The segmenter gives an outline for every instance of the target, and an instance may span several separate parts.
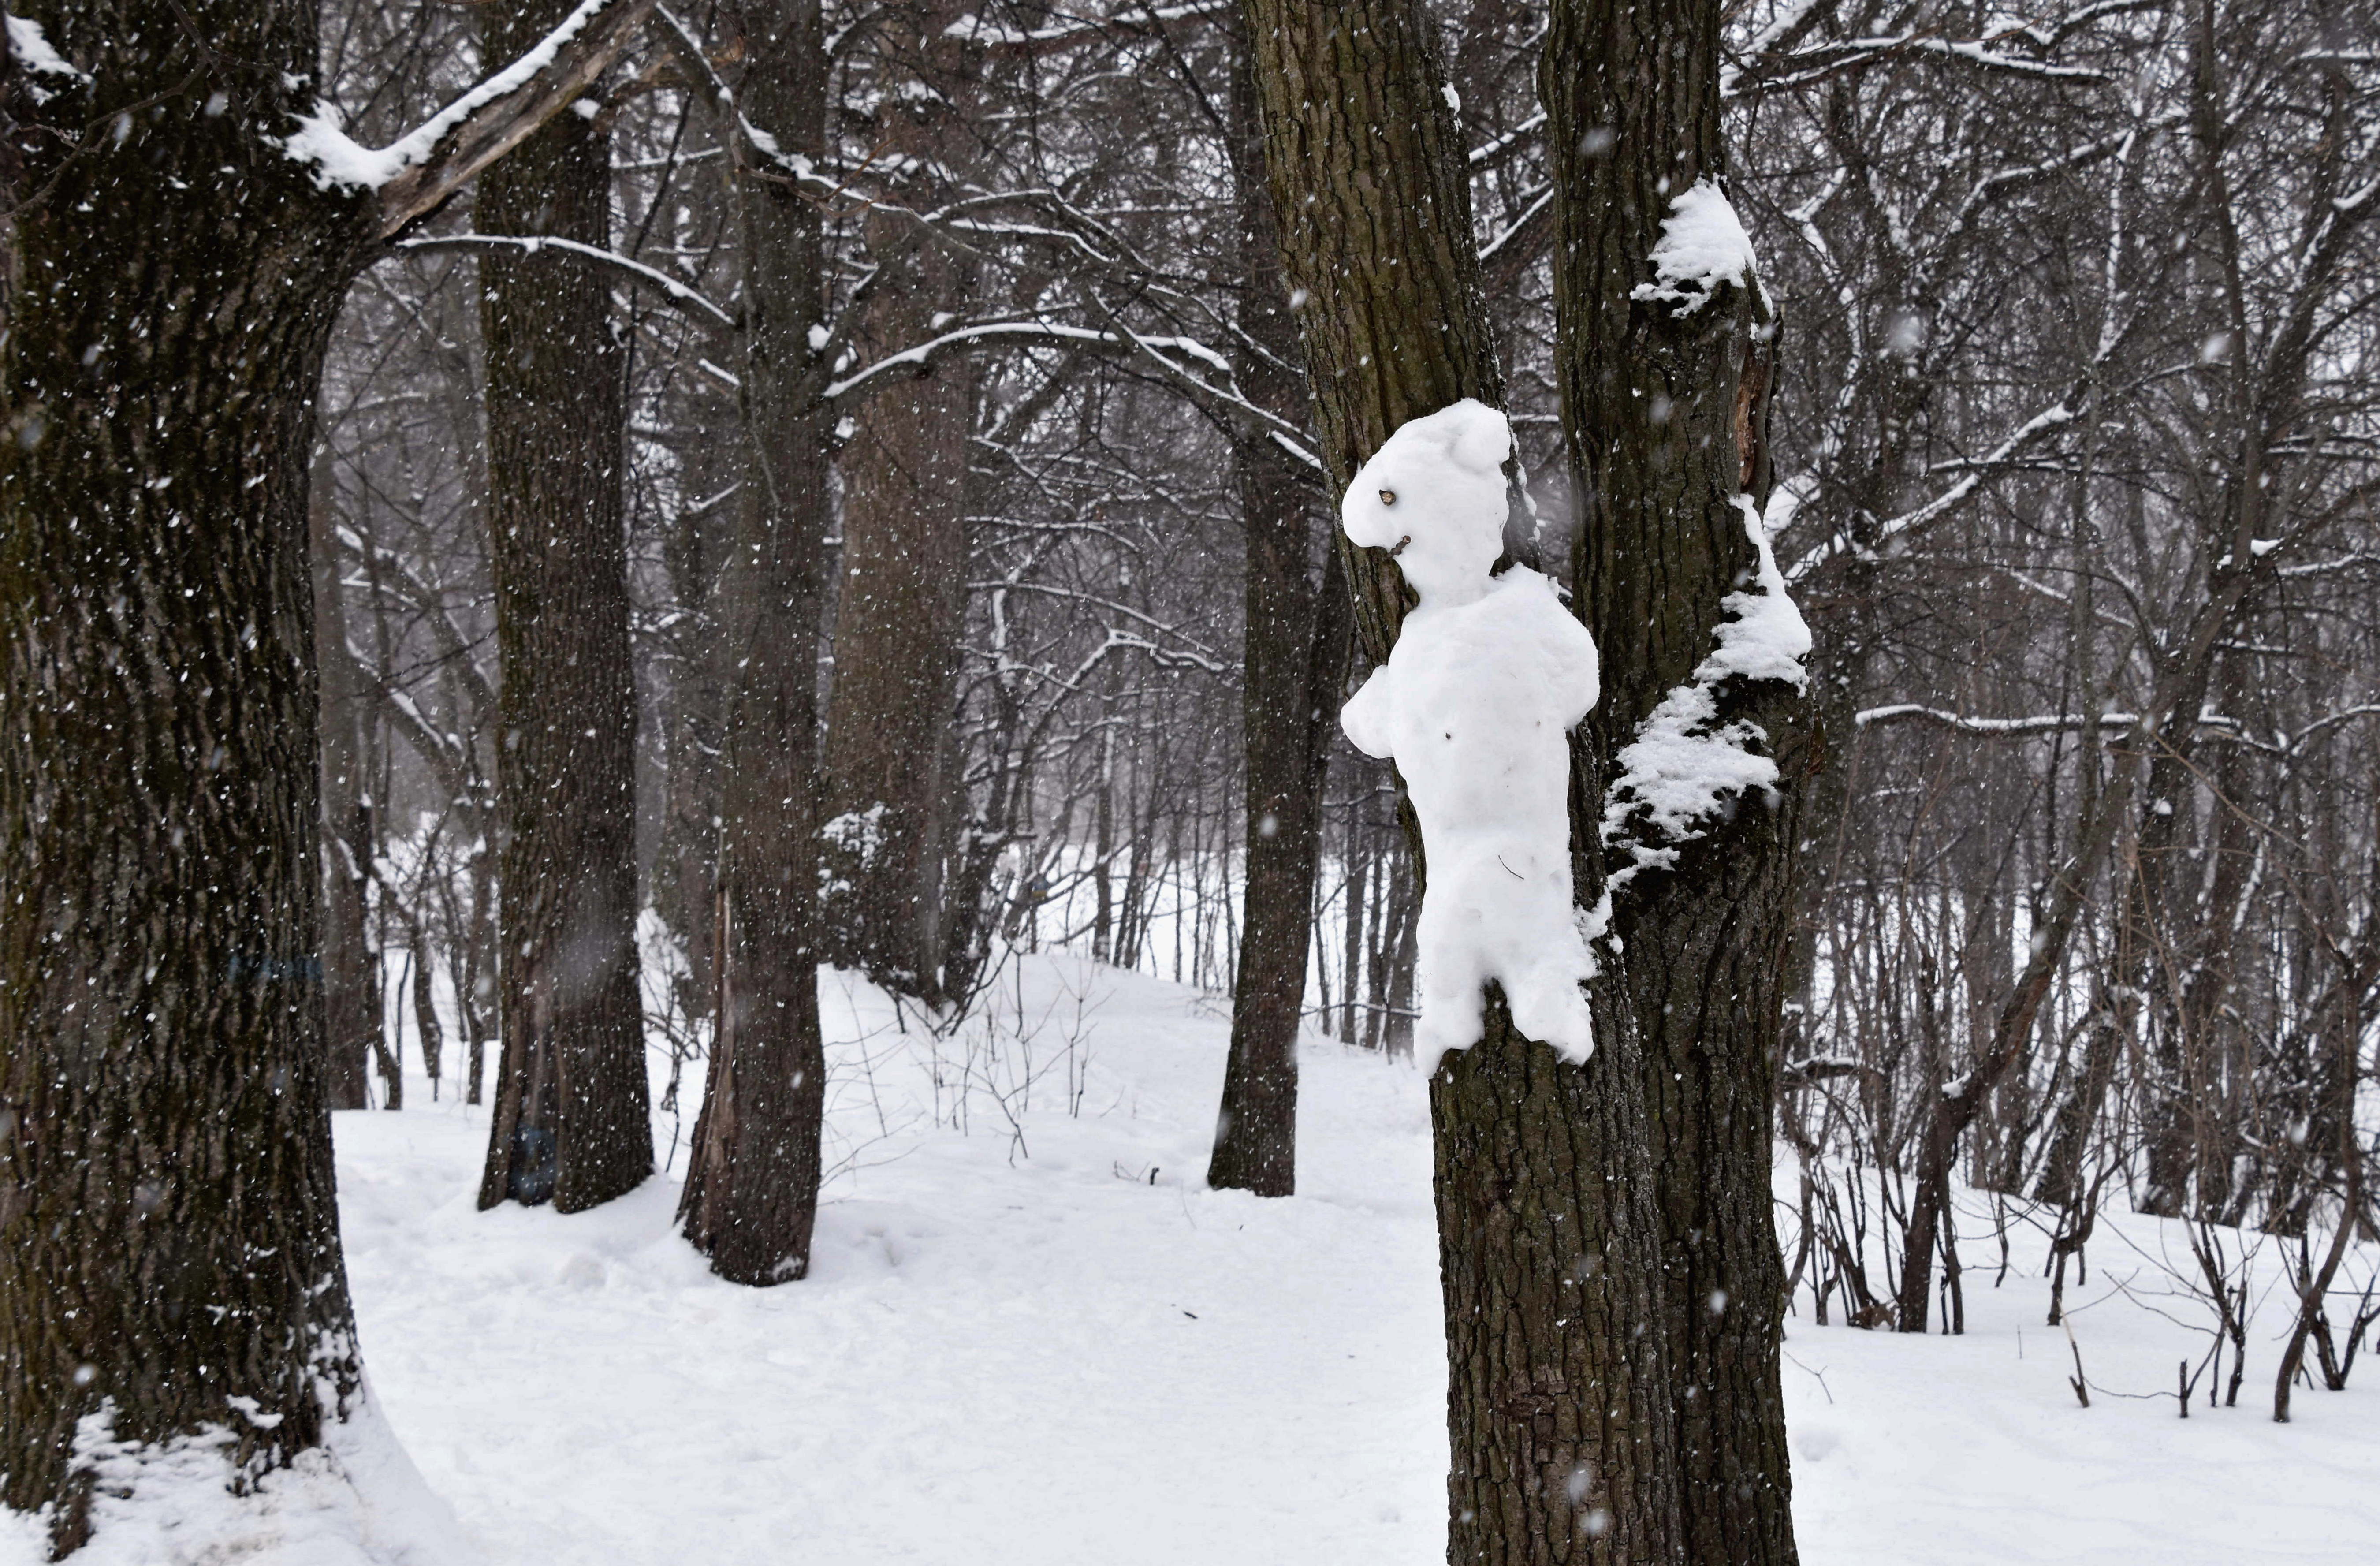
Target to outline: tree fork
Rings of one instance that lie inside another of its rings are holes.
[[[1441,1063],[1431,1084],[1450,1380],[1450,1562],[1668,1562],[1677,1559],[1677,1449],[1669,1411],[1666,1332],[1641,1284],[1661,1273],[1632,1032],[1615,1034],[1585,1066],[1561,1063],[1546,1045],[1517,1038],[1496,1000],[1481,1044]],[[1479,277],[1465,164],[1428,15],[1413,0],[1367,0],[1322,6],[1248,0],[1245,15],[1287,279],[1305,298],[1300,320],[1323,457],[1336,492],[1400,424],[1468,396],[1500,407],[1503,399]],[[1385,660],[1410,601],[1400,573],[1382,552],[1355,549],[1340,534],[1356,626],[1373,661]],[[1573,796],[1573,838],[1592,844],[1597,795]],[[1421,844],[1402,811],[1418,870]]]

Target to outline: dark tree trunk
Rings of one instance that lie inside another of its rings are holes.
[[[1648,1310],[1661,1270],[1633,1028],[1615,1029],[1585,1066],[1561,1063],[1548,1047],[1514,1037],[1499,998],[1481,1044],[1441,1062],[1432,1084],[1442,1283],[1449,1332],[1450,1562],[1668,1561],[1676,1558],[1676,1459],[1663,1323]],[[1439,63],[1435,26],[1414,0],[1319,6],[1250,0],[1245,10],[1288,282],[1309,297],[1300,318],[1322,455],[1338,490],[1398,425],[1466,396],[1501,403],[1472,228],[1465,164]],[[1379,552],[1352,550],[1342,538],[1358,631],[1373,662],[1385,660],[1408,603],[1399,572]]]
[[[1287,283],[1307,301],[1298,312],[1317,431],[1334,501],[1366,459],[1402,423],[1469,395],[1500,407],[1503,397],[1479,275],[1463,152],[1444,91],[1434,22],[1412,0],[1365,0],[1310,6],[1281,0],[1246,0],[1245,14]],[[1346,565],[1357,632],[1371,661],[1385,662],[1408,605],[1407,589],[1386,551],[1354,548],[1334,526],[1331,534]]]
[[[1314,571],[1317,519],[1327,516],[1311,474],[1266,432],[1248,430],[1233,441],[1234,479],[1245,532],[1243,710],[1245,781],[1245,886],[1230,1048],[1208,1184],[1283,1196],[1294,1190],[1298,1037],[1305,993],[1324,783],[1351,640],[1347,598],[1334,549],[1318,584]],[[1308,408],[1263,160],[1262,137],[1245,40],[1236,46],[1229,110],[1233,170],[1240,208],[1243,288],[1238,322],[1245,344],[1233,365],[1238,384],[1251,402],[1293,423],[1304,423]]]
[[[722,781],[714,1048],[679,1210],[687,1238],[724,1279],[759,1286],[805,1275],[818,1196],[825,1071],[817,1000],[817,682],[831,416],[810,330],[821,322],[823,267],[819,206],[747,142],[738,141],[736,182],[746,267],[743,381],[749,465],[741,537],[722,586],[722,628],[738,680],[729,710]],[[747,64],[738,102],[788,154],[823,160],[826,66],[818,0],[778,0],[742,11]]]
[[[133,1449],[225,1429],[225,1461],[260,1474],[314,1446],[361,1394],[334,1196],[319,942],[322,880],[308,466],[321,364],[346,282],[372,235],[369,204],[324,193],[261,131],[287,120],[294,88],[318,68],[311,8],[258,4],[215,6],[202,43],[168,5],[112,7],[30,6],[53,47],[91,77],[44,76],[38,101],[14,68],[0,67],[15,167],[7,273],[40,283],[14,294],[0,358],[0,1503],[29,1512],[47,1507],[54,1548],[70,1552],[87,1536],[91,1473],[68,1466],[78,1422],[94,1416]]]
[[[1598,1019],[1596,1056],[1580,1068],[1515,1034],[1500,995],[1488,1009],[1486,1038],[1446,1060],[1431,1082],[1437,1136],[1436,1186],[1448,1337],[1453,1444],[1448,1560],[1464,1566],[1634,1566],[1680,1560],[1679,1436],[1694,1410],[1673,1403],[1666,1317],[1670,1289],[1648,1242],[1660,1222],[1655,1184],[1643,1174],[1646,1111],[1633,1082],[1642,1059],[1629,1014]]]
[[[1346,830],[1344,857],[1344,927],[1342,1012],[1340,1036],[1342,1043],[1355,1044],[1362,1019],[1360,998],[1363,992],[1363,960],[1366,948],[1365,924],[1369,913],[1371,870],[1369,855],[1370,834],[1359,796],[1351,801]]]
[[[56,1552],[79,1548],[91,1526],[91,1472],[69,1461],[81,1421],[135,1460],[185,1438],[220,1439],[227,1479],[285,1466],[360,1410],[363,1393],[334,1196],[321,977],[321,801],[308,466],[323,358],[345,286],[382,238],[500,155],[508,134],[562,108],[644,18],[650,0],[615,4],[516,91],[483,107],[377,194],[331,185],[276,140],[313,102],[319,41],[311,6],[219,0],[200,38],[180,6],[133,0],[111,8],[32,6],[49,45],[86,74],[47,68],[35,94],[18,62],[0,56],[6,277],[42,282],[11,297],[0,355],[0,1504],[46,1515]]]
[[[1712,652],[1724,597],[1748,582],[1757,555],[1736,499],[1759,488],[1770,330],[1756,291],[1737,282],[1692,314],[1632,296],[1653,276],[1649,261],[1672,197],[1721,172],[1718,0],[1646,8],[1617,0],[1556,0],[1540,77],[1555,188],[1556,360],[1581,515],[1574,577],[1604,662],[1603,699],[1587,722],[1582,797],[1599,800],[1618,771],[1615,757],[1658,704]],[[1776,798],[1750,799],[1681,850],[1670,870],[1647,870],[1619,891],[1595,1009],[1599,1047],[1635,1036],[1662,1233],[1661,1304],[1681,1464],[1679,1547],[1689,1562],[1784,1566],[1795,1560],[1779,1368],[1784,1277],[1772,1220],[1770,1111],[1791,913],[1794,798],[1808,747],[1800,691],[1788,682],[1734,680],[1716,693],[1725,717],[1760,724],[1781,776]],[[1582,898],[1602,879],[1592,866],[1580,879]]]
[[[939,1000],[942,880],[960,642],[966,607],[965,477],[978,359],[965,353],[942,357],[918,375],[896,379],[867,397],[840,463],[843,478],[841,577],[834,626],[835,660],[822,761],[829,894],[822,915],[827,954],[903,991]],[[977,133],[965,118],[981,67],[980,50],[946,33],[969,6],[953,0],[907,0],[878,9],[870,43],[880,64],[882,156],[919,171],[905,197],[921,211],[941,205],[973,162]],[[865,302],[855,345],[865,362],[924,343],[967,308],[977,269],[963,250],[918,233],[913,219],[880,212],[868,220],[870,248],[887,270]]]
[[[378,959],[369,941],[367,897],[374,843],[358,726],[362,714],[358,676],[347,645],[330,475],[331,455],[327,446],[315,454],[310,485],[310,540],[318,662],[323,885],[322,959],[325,1016],[325,1084],[328,1107],[337,1111],[367,1108],[366,1064],[381,1039],[383,1003]]]
[[[502,832],[499,920],[501,1057],[480,1207],[510,1199],[578,1211],[626,1193],[653,1171],[649,1096],[635,941],[635,702],[622,490],[623,355],[612,330],[609,281],[600,270],[496,251],[480,259],[491,535],[501,670],[496,752]],[[480,180],[475,219],[481,233],[555,236],[602,248],[610,242],[609,129],[596,119],[561,114]],[[484,13],[485,55],[506,59],[528,48],[571,13],[571,0],[536,0]]]

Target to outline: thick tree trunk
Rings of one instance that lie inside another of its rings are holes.
[[[840,463],[843,480],[841,578],[834,627],[835,660],[822,761],[829,893],[822,913],[828,955],[906,992],[940,999],[941,884],[950,835],[948,768],[966,592],[965,471],[975,408],[976,355],[945,356],[917,375],[891,382],[866,399]],[[871,30],[881,92],[881,157],[892,166],[917,169],[907,199],[921,211],[940,205],[973,162],[977,133],[965,117],[981,68],[980,50],[947,33],[969,6],[955,0],[905,0],[879,9]],[[855,345],[864,362],[926,342],[967,308],[977,267],[962,250],[917,233],[913,219],[880,212],[869,219],[869,246],[888,270],[866,300]]]
[[[321,959],[320,757],[307,469],[324,354],[345,286],[382,237],[499,154],[507,133],[561,108],[650,9],[642,0],[614,6],[529,82],[453,132],[378,195],[319,179],[278,138],[315,105],[318,39],[312,6],[219,0],[200,38],[179,6],[55,6],[36,2],[28,21],[66,64],[0,59],[6,277],[41,282],[10,297],[0,372],[0,1504],[46,1515],[55,1551],[79,1548],[92,1524],[92,1442],[110,1459],[109,1507],[140,1499],[146,1463],[171,1459],[183,1484],[204,1442],[236,1490],[317,1446],[365,1402],[340,1247],[326,1099]]]
[[[759,151],[739,140],[736,181],[746,266],[743,382],[749,460],[742,532],[722,587],[722,630],[738,679],[728,716],[722,783],[714,1048],[679,1210],[687,1238],[722,1277],[755,1286],[800,1278],[807,1270],[818,1195],[825,1071],[817,998],[817,683],[831,417],[810,331],[822,321],[823,269],[819,208],[779,170],[754,165]],[[789,155],[823,159],[827,67],[818,0],[774,0],[741,13],[747,60],[738,102]]]
[[[1452,1462],[1448,1561],[1464,1566],[1627,1566],[1680,1561],[1680,1437],[1696,1411],[1673,1401],[1666,1317],[1672,1290],[1648,1243],[1660,1222],[1657,1189],[1642,1173],[1649,1125],[1633,1081],[1643,1062],[1630,1014],[1597,1019],[1597,1054],[1585,1068],[1569,1065],[1515,1033],[1498,996],[1482,1043],[1448,1058],[1432,1080],[1442,1281],[1447,1305]]]
[[[328,1107],[337,1111],[367,1108],[366,1072],[383,1024],[379,961],[369,941],[367,892],[374,844],[358,730],[361,711],[357,673],[347,645],[330,479],[328,448],[315,453],[310,492],[310,540],[319,674],[323,899],[322,958],[325,1015],[325,1081]]]
[[[1233,442],[1234,480],[1245,533],[1243,703],[1245,879],[1230,1049],[1208,1184],[1283,1196],[1294,1190],[1297,1062],[1328,757],[1352,641],[1347,599],[1335,549],[1318,584],[1313,572],[1317,521],[1329,516],[1311,475],[1268,434],[1249,430]],[[1237,42],[1230,103],[1233,168],[1240,207],[1243,290],[1238,322],[1245,346],[1234,360],[1237,383],[1253,403],[1293,422],[1303,423],[1308,411],[1263,157],[1262,134],[1245,40]]]
[[[1513,1037],[1499,1000],[1482,1044],[1441,1062],[1432,1086],[1450,1386],[1450,1562],[1668,1561],[1676,1558],[1676,1456],[1662,1321],[1647,1312],[1650,1281],[1662,1276],[1633,1030],[1618,1029],[1585,1066],[1561,1063],[1547,1046]],[[1412,0],[1314,6],[1250,0],[1245,9],[1288,282],[1308,297],[1300,318],[1323,456],[1337,490],[1399,424],[1467,396],[1501,403],[1473,233],[1464,163],[1427,13]],[[1358,631],[1375,662],[1385,660],[1408,603],[1400,573],[1380,552],[1353,550],[1342,537]],[[1574,835],[1590,844],[1595,814],[1573,807]]]
[[[1723,171],[1718,94],[1720,9],[1718,0],[1648,8],[1616,0],[1556,0],[1540,77],[1555,187],[1557,361],[1577,494],[1583,497],[1574,577],[1604,660],[1603,701],[1587,722],[1582,797],[1600,800],[1639,725],[1712,651],[1724,598],[1747,583],[1757,557],[1736,499],[1759,485],[1769,330],[1755,291],[1738,281],[1693,313],[1638,297],[1672,197]],[[1735,680],[1716,693],[1725,717],[1758,723],[1781,775],[1776,797],[1745,800],[1665,869],[1645,870],[1619,892],[1596,1002],[1597,1040],[1641,1039],[1641,1087],[1662,1229],[1662,1305],[1682,1465],[1679,1545],[1689,1562],[1787,1566],[1795,1560],[1779,1371],[1783,1275],[1771,1217],[1770,1112],[1791,911],[1794,796],[1807,754],[1800,692],[1787,682]],[[1602,877],[1580,876],[1583,897]]]
[[[176,1440],[223,1431],[225,1462],[252,1475],[284,1465],[351,1412],[361,1388],[334,1197],[320,963],[321,839],[308,471],[314,400],[333,318],[371,231],[365,203],[323,193],[260,131],[287,120],[294,87],[318,67],[311,8],[257,4],[213,6],[202,42],[171,6],[33,6],[50,45],[91,77],[44,73],[38,100],[13,68],[2,70],[17,166],[6,241],[16,278],[0,361],[0,1503],[48,1516],[55,1548],[78,1548],[90,1527],[91,1468],[69,1461],[79,1430],[140,1460]]]
[[[493,252],[480,259],[492,547],[502,678],[496,750],[503,839],[500,887],[501,1059],[480,1207],[509,1199],[579,1211],[631,1190],[652,1172],[650,1107],[635,942],[634,764],[636,727],[622,489],[623,356],[612,327],[609,280],[597,269],[554,264],[550,258]],[[594,119],[561,114],[480,180],[475,217],[481,233],[554,236],[607,247],[610,225],[609,132]],[[485,55],[505,59],[528,48],[571,13],[571,0],[535,0],[484,14]]]

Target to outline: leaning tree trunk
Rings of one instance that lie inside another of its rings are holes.
[[[978,356],[962,352],[891,381],[865,399],[843,457],[843,532],[832,683],[822,762],[828,893],[823,917],[829,955],[905,992],[940,1000],[943,861],[950,836],[952,734],[967,591],[966,465],[975,409]],[[905,0],[878,9],[871,44],[880,67],[882,156],[908,204],[922,211],[943,205],[975,161],[978,132],[965,117],[982,67],[980,48],[948,31],[970,8],[959,0]],[[883,210],[868,220],[868,243],[884,271],[864,304],[855,344],[865,362],[924,343],[967,309],[977,267],[965,250],[925,233],[915,219]]]
[[[818,1195],[825,1072],[817,995],[816,690],[832,420],[811,330],[821,323],[824,272],[819,206],[749,141],[735,140],[745,269],[744,393],[749,462],[741,534],[721,590],[729,665],[738,671],[728,719],[722,779],[714,1046],[679,1211],[687,1237],[722,1278],[758,1286],[802,1277],[808,1266]],[[743,11],[747,65],[737,102],[788,155],[823,161],[827,67],[818,0],[773,0]]]
[[[636,726],[622,488],[623,353],[613,334],[609,282],[595,269],[493,250],[480,260],[492,551],[501,673],[496,753],[502,831],[499,918],[501,1060],[480,1206],[552,1201],[560,1211],[582,1210],[634,1189],[654,1168],[637,960],[634,766]],[[483,234],[552,235],[603,249],[610,234],[610,132],[597,118],[560,115],[480,181],[475,221]],[[504,59],[531,45],[575,9],[571,0],[534,0],[484,13],[485,55]]]
[[[1243,710],[1245,783],[1245,880],[1231,1042],[1208,1184],[1283,1196],[1294,1191],[1298,1036],[1303,1012],[1327,762],[1352,639],[1346,595],[1335,549],[1318,585],[1312,569],[1317,516],[1326,516],[1312,474],[1265,431],[1246,429],[1233,440],[1234,480],[1245,534]],[[1294,425],[1309,413],[1263,158],[1262,138],[1246,42],[1236,40],[1229,113],[1234,178],[1239,202],[1242,287],[1235,379],[1250,402]]]
[[[321,365],[346,279],[371,234],[364,203],[327,196],[253,127],[285,122],[295,82],[317,68],[311,11],[280,5],[216,6],[202,45],[168,6],[33,6],[55,51],[92,73],[1,71],[13,157],[8,273],[18,280],[0,352],[6,426],[0,450],[0,1502],[48,1515],[54,1548],[78,1548],[91,1525],[91,1470],[70,1461],[75,1441],[112,1439],[134,1459],[214,1429],[227,1463],[259,1474],[317,1444],[360,1394],[334,1196],[317,944],[322,878],[307,467]],[[220,72],[217,48],[246,64]]]
[[[1765,487],[1763,436],[1773,326],[1753,277],[1742,275],[1693,310],[1641,295],[1672,198],[1721,173],[1719,0],[1647,8],[1619,0],[1556,0],[1541,74],[1556,197],[1556,361],[1581,520],[1573,574],[1605,665],[1602,702],[1586,725],[1584,796],[1600,799],[1620,772],[1619,754],[1658,704],[1712,653],[1724,598],[1748,585],[1758,555],[1738,499]],[[1617,892],[1594,1010],[1601,1039],[1636,1029],[1662,1229],[1670,1403],[1677,1411],[1682,1558],[1717,1566],[1789,1566],[1796,1558],[1779,1372],[1784,1284],[1770,1190],[1771,1105],[1791,913],[1794,798],[1810,747],[1800,689],[1788,680],[1730,678],[1713,691],[1722,719],[1756,723],[1779,775],[1768,799],[1746,799]]]
[[[1482,1042],[1440,1062],[1432,1079],[1437,1198],[1450,1372],[1450,1562],[1667,1561],[1674,1558],[1676,1461],[1662,1323],[1652,1312],[1660,1265],[1633,1028],[1608,1032],[1586,1065],[1564,1064],[1548,1046],[1518,1037],[1494,990]],[[1501,403],[1472,226],[1463,153],[1444,92],[1433,23],[1416,0],[1310,6],[1285,0],[1248,0],[1245,12],[1288,282],[1308,297],[1300,319],[1323,457],[1338,490],[1401,423],[1468,396]],[[1408,603],[1401,575],[1382,552],[1355,550],[1340,537],[1357,627],[1374,662],[1385,661]]]

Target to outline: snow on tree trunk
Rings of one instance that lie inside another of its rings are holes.
[[[1783,1269],[1773,1230],[1769,1173],[1773,1080],[1792,910],[1795,801],[1811,750],[1798,651],[1807,645],[1756,526],[1775,334],[1746,237],[1723,192],[1718,0],[1654,7],[1620,0],[1555,0],[1540,75],[1555,210],[1555,359],[1579,512],[1573,582],[1603,660],[1603,698],[1584,728],[1582,795],[1597,802],[1581,849],[1604,851],[1585,870],[1599,942],[1594,1015],[1600,1041],[1632,1036],[1660,1230],[1654,1317],[1667,1357],[1658,1400],[1676,1420],[1678,1550],[1694,1566],[1789,1566],[1795,1559],[1779,1375]]]
[[[1515,1029],[1500,988],[1488,993],[1478,1043],[1444,1057],[1430,1080],[1449,1380],[1449,1560],[1501,1562],[1667,1560],[1677,1530],[1676,1421],[1658,1313],[1665,1296],[1634,1027],[1599,1032],[1593,1058],[1576,1065]],[[1247,19],[1286,272],[1300,321],[1322,458],[1342,488],[1401,424],[1463,399],[1502,400],[1472,227],[1465,164],[1428,15],[1415,0],[1311,6],[1282,0],[1250,0]],[[1412,600],[1388,549],[1343,546],[1357,630],[1374,663],[1386,662]],[[1592,819],[1571,824],[1572,849],[1591,839]],[[1426,887],[1435,868],[1414,866]]]

